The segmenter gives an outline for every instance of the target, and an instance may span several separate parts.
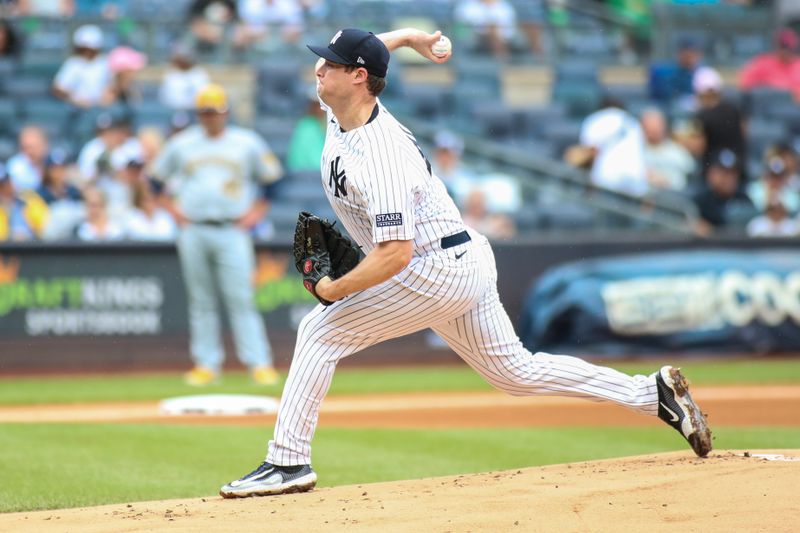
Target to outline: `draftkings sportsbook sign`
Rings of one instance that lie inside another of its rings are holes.
[[[135,336],[184,335],[188,333],[187,302],[183,278],[174,248],[169,246],[135,247],[122,246],[117,248],[85,247],[65,251],[29,250],[13,253],[0,253],[0,339],[80,336]],[[253,279],[255,305],[273,331],[284,328],[295,331],[300,319],[316,302],[304,288],[285,251],[259,249]]]
[[[23,277],[19,275],[20,260],[14,257],[1,259],[0,268],[0,320],[22,319],[27,336],[110,335],[130,335],[159,334],[162,329],[162,305],[164,301],[163,281],[156,277],[125,276],[37,277]]]

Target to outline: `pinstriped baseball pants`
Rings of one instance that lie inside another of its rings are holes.
[[[630,376],[609,368],[596,366],[574,357],[541,353],[533,354],[523,347],[498,297],[496,268],[493,253],[487,239],[472,231],[472,241],[439,253],[413,259],[408,268],[390,280],[326,307],[319,305],[301,321],[292,363],[282,396],[273,440],[269,442],[267,462],[280,465],[311,464],[311,441],[317,424],[320,405],[330,386],[338,360],[377,343],[431,327],[474,369],[495,387],[513,395],[559,395],[614,402],[644,414],[657,415],[657,390],[654,376]]]

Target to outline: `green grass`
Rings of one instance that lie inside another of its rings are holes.
[[[198,389],[184,385],[179,374],[151,374],[88,376],[4,378],[0,380],[0,405],[85,402],[159,400],[167,397],[197,394]],[[452,391],[478,391],[491,389],[474,371],[463,365],[455,365],[447,367],[385,368],[379,369],[339,369],[334,379],[331,394],[353,394]],[[800,383],[800,359],[788,360],[758,359],[735,361],[717,360],[709,361],[681,360],[680,364],[695,385],[712,385],[742,383],[780,384]],[[248,376],[240,372],[230,372],[225,375],[222,383],[203,389],[204,393],[233,393],[279,395],[282,386],[258,387],[250,382]],[[631,363],[612,362],[607,364],[628,373],[650,373],[663,363],[656,361]]]
[[[145,500],[215,495],[220,485],[251,470],[262,458],[272,428],[102,424],[3,424],[0,439],[0,512],[61,508]],[[320,476],[320,486],[364,483],[506,469],[686,449],[686,445],[677,434],[665,428],[555,428],[443,430],[374,430],[321,428],[315,440],[314,466]],[[800,448],[800,428],[722,428],[714,428],[717,448]]]

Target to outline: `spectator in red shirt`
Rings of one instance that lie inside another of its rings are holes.
[[[777,34],[775,42],[776,47],[772,52],[759,55],[746,64],[741,71],[739,80],[740,86],[743,90],[749,90],[755,87],[763,86],[792,92],[797,100],[800,100],[800,58],[796,53],[800,40],[795,32],[789,28],[782,28]]]

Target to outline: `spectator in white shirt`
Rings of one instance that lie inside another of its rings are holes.
[[[486,192],[477,187],[469,193],[466,199],[462,212],[463,221],[468,226],[475,229],[490,239],[508,239],[514,236],[516,229],[514,223],[506,214],[491,212],[488,205]]]
[[[73,36],[74,53],[61,66],[55,77],[53,85],[53,92],[55,96],[81,108],[90,108],[101,104],[107,88],[112,78],[107,57],[101,53],[103,42],[103,32],[95,25],[85,25],[78,28]]]
[[[129,154],[141,152],[138,140],[130,135],[130,127],[126,118],[112,113],[103,113],[97,117],[96,126],[98,134],[81,149],[78,158],[78,164],[82,180],[86,183],[112,177],[115,170],[121,169],[128,160]]]
[[[96,187],[102,191],[106,198],[107,211],[113,219],[122,222],[127,218],[134,207],[134,201],[135,189],[139,184],[147,181],[144,172],[144,161],[140,149],[124,149],[123,154],[123,160],[114,164],[109,175],[105,176],[97,182]]]
[[[592,183],[598,186],[626,193],[635,196],[644,196],[648,190],[647,175],[644,158],[644,136],[638,120],[622,108],[621,104],[610,98],[606,98],[601,109],[586,118],[581,126],[580,145],[589,148],[593,157],[590,173]]]
[[[104,241],[114,241],[123,239],[125,234],[121,224],[109,217],[106,207],[106,198],[102,191],[91,187],[84,190],[84,197],[86,208],[86,219],[76,227],[76,235],[80,240],[93,242]]]
[[[281,38],[285,42],[292,43],[297,41],[303,30],[303,12],[302,7],[297,0],[238,0],[238,8],[241,19],[246,29],[247,40],[251,43],[264,39],[269,35],[271,28],[279,29]]]
[[[198,51],[209,52],[216,50],[218,46],[229,41],[237,48],[242,47],[242,28],[239,21],[239,16],[237,8],[237,0],[193,0],[188,9],[189,29],[194,38]]]
[[[646,141],[644,155],[648,181],[652,187],[659,189],[666,189],[680,192],[686,189],[688,179],[695,170],[696,165],[693,158],[686,148],[670,138],[666,119],[663,113],[654,107],[643,111],[640,118],[643,133]]]
[[[209,75],[203,67],[196,64],[194,54],[191,48],[182,44],[178,44],[173,48],[169,66],[165,71],[161,83],[159,97],[161,102],[174,110],[193,110],[197,93],[210,82]]]
[[[791,217],[788,211],[778,197],[776,198],[766,206],[764,213],[752,219],[747,225],[746,229],[748,236],[755,237],[784,237],[797,235],[800,230],[797,220]]]
[[[147,241],[172,241],[176,238],[177,227],[171,215],[165,210],[159,207],[149,188],[148,183],[141,181],[134,186],[133,208],[128,214],[125,225],[127,238],[132,240]]]
[[[764,165],[764,169],[760,179],[753,181],[747,185],[746,193],[756,207],[761,211],[765,211],[770,202],[778,202],[792,214],[796,214],[800,209],[800,201],[797,190],[790,184],[791,173],[786,161],[774,147],[767,150]]]
[[[516,13],[514,7],[505,0],[468,0],[463,2],[459,2],[454,14],[455,19],[472,27],[475,33],[478,48],[488,48],[497,58],[505,58],[508,54],[509,43],[513,38],[516,32]]]
[[[48,137],[42,128],[35,126],[26,126],[20,131],[18,139],[19,147],[19,152],[10,158],[7,163],[6,170],[10,177],[16,191],[36,190],[41,184],[49,148]]]

